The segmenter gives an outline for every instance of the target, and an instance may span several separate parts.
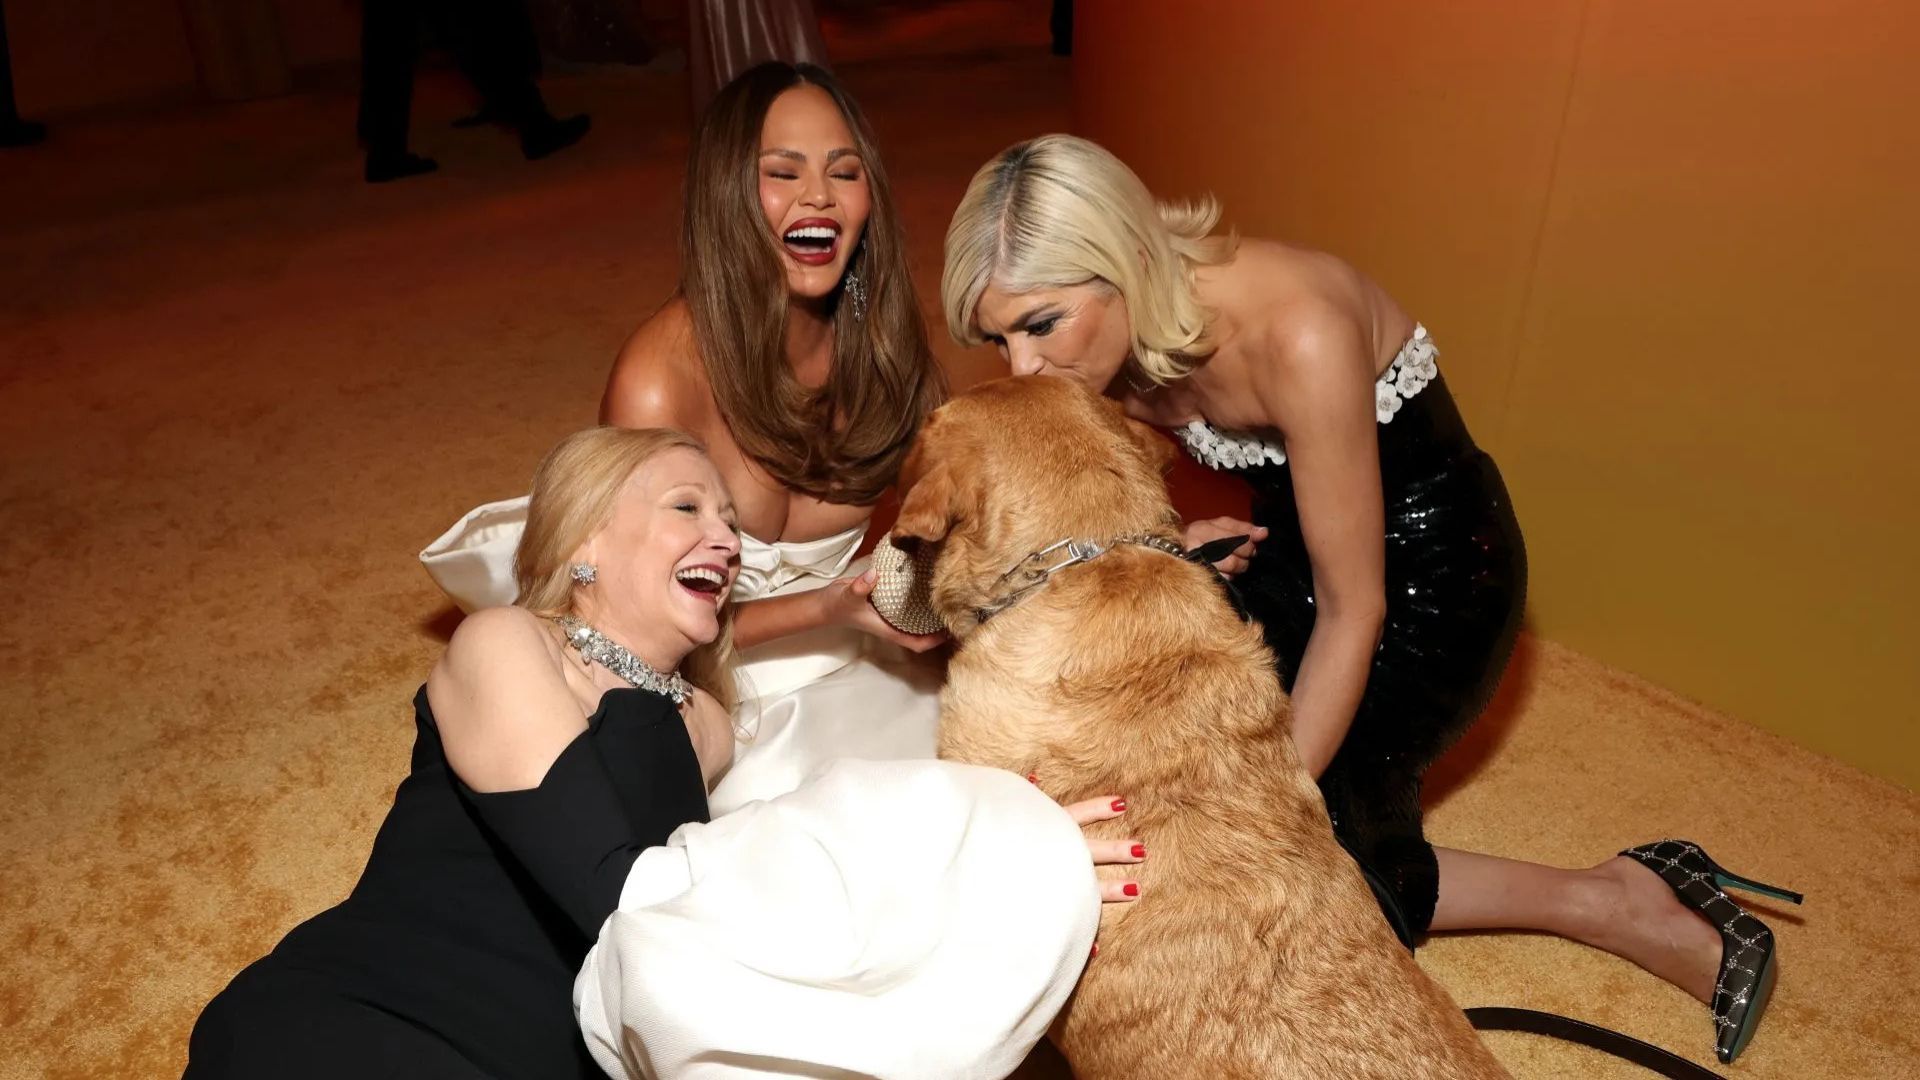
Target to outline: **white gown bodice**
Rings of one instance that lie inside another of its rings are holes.
[[[778,593],[793,583],[812,578],[823,584],[845,574],[868,528],[864,522],[843,532],[812,541],[785,541],[765,542],[744,533],[741,538],[740,570],[730,595],[734,601],[753,600]]]

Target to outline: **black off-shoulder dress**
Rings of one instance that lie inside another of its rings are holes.
[[[617,905],[629,867],[643,848],[662,844],[679,824],[708,820],[703,776],[679,711],[665,696],[626,687],[606,693],[584,731],[558,756],[538,788],[486,795],[470,791],[449,768],[424,687],[414,699],[417,734],[410,769],[380,830],[362,877],[346,901],[293,929],[270,954],[243,970],[204,1010],[191,1036],[186,1080],[371,1077],[446,1078],[595,1078],[602,1075],[586,1050],[572,1011],[573,978],[602,923]]]

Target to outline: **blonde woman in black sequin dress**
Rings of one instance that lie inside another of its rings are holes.
[[[1711,903],[1658,872],[1670,860],[1635,851],[1574,871],[1430,845],[1422,834],[1419,794],[1424,771],[1480,714],[1507,664],[1521,619],[1526,584],[1526,550],[1498,468],[1473,442],[1438,369],[1435,341],[1377,285],[1335,257],[1265,240],[1213,237],[1219,207],[1162,205],[1116,157],[1085,139],[1053,134],[1011,147],[978,171],[949,228],[942,293],[950,331],[959,342],[994,344],[1014,373],[1068,377],[1119,399],[1132,416],[1175,433],[1201,463],[1242,475],[1253,492],[1253,524],[1220,519],[1189,526],[1187,545],[1246,532],[1255,539],[1222,563],[1264,629],[1294,703],[1294,734],[1302,759],[1319,778],[1338,836],[1372,879],[1384,910],[1409,944],[1428,931],[1518,927],[1560,934],[1619,954],[1712,1005],[1725,1059],[1745,1042],[1765,998],[1738,989],[1748,967],[1771,968],[1771,936],[1755,947],[1721,935]]]

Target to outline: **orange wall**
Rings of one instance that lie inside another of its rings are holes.
[[[1165,2],[1106,0],[1079,5],[1075,57],[1075,126],[1120,153],[1162,193],[1217,192],[1238,228],[1331,249],[1375,275],[1437,334],[1446,370],[1478,437],[1502,461],[1527,535],[1533,571],[1529,619],[1537,632],[1902,783],[1920,784],[1920,439],[1920,358],[1911,357],[1920,229],[1920,5],[1900,0],[1545,0]]]

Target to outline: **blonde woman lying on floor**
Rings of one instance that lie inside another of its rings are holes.
[[[1075,822],[1116,816],[1105,803],[1064,810],[1013,774],[934,761],[838,763],[795,792],[709,823],[706,788],[732,757],[730,643],[741,540],[728,486],[695,439],[676,431],[599,428],[566,438],[539,468],[515,562],[520,604],[477,611],[462,624],[414,700],[417,743],[359,883],[345,902],[304,922],[211,1001],[192,1032],[187,1079],[401,1075],[420,1078],[706,1077],[745,1073],[771,1058],[810,1076],[839,1070],[914,1078],[999,1076],[1019,1062],[1063,1002],[1087,957],[1101,899],[1124,900],[1121,883],[1096,885],[1089,850],[1102,862],[1137,862],[1120,842],[1083,842]]]

